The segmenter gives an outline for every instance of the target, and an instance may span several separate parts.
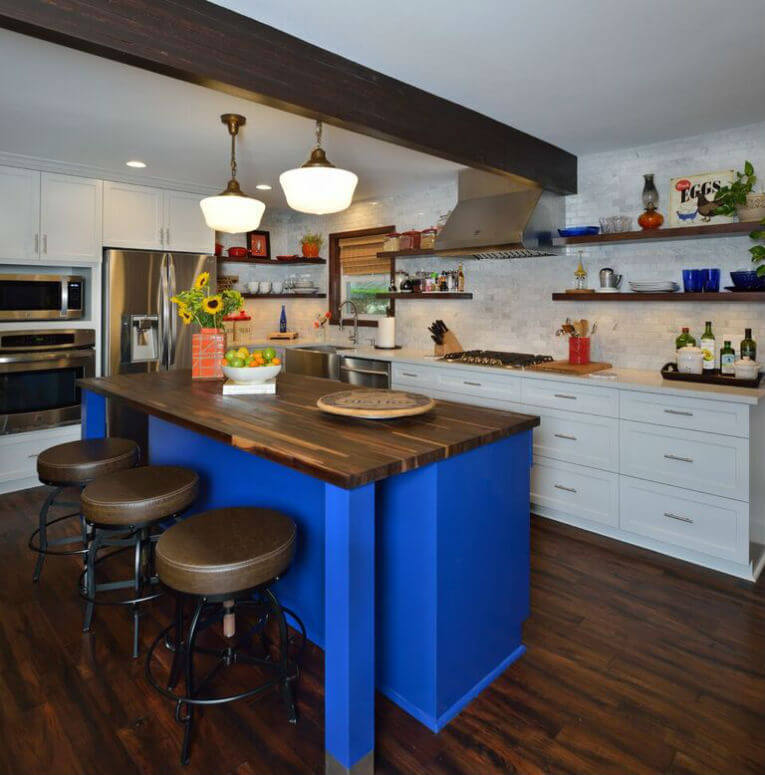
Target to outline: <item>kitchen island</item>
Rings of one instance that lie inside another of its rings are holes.
[[[529,613],[529,481],[532,429],[540,423],[538,417],[441,401],[426,415],[383,422],[352,420],[322,413],[315,407],[318,397],[350,386],[335,381],[285,374],[279,375],[277,396],[222,396],[220,382],[192,382],[189,372],[177,371],[82,380],[84,438],[106,434],[105,399],[119,401],[148,414],[151,463],[186,465],[198,471],[203,485],[194,510],[251,504],[283,510],[298,524],[298,547],[292,569],[275,586],[281,600],[302,617],[311,640],[325,649],[325,745],[328,772],[371,772],[374,766],[374,687],[436,732],[524,651],[520,630]]]

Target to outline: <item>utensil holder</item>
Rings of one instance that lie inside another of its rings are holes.
[[[569,337],[569,364],[584,365],[590,363],[590,343],[591,341],[589,337]]]

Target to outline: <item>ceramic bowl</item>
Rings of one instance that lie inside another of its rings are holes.
[[[281,364],[277,365],[254,367],[234,367],[226,365],[222,366],[222,370],[227,379],[239,384],[262,383],[278,375],[282,368]]]
[[[753,270],[730,271],[731,280],[736,288],[756,290],[755,289],[765,288],[765,278],[762,278]]]
[[[243,258],[247,256],[247,249],[243,247],[230,247],[227,251],[229,257],[236,258]]]
[[[246,285],[247,292],[251,294],[258,294],[259,290],[259,282],[247,282]]]
[[[740,379],[755,379],[758,373],[760,364],[747,356],[734,362],[734,370],[735,378]]]
[[[271,291],[271,281],[260,281],[259,286],[259,293],[262,295],[269,294]]]

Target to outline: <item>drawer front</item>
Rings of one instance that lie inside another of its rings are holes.
[[[531,498],[532,504],[571,516],[617,527],[619,522],[618,507],[618,475],[610,472],[596,470],[568,463],[535,458],[531,473]]]
[[[0,436],[0,482],[4,482],[36,476],[37,456],[46,449],[55,445],[80,439],[81,435],[80,424],[60,428]]]
[[[526,412],[533,414],[539,414],[541,418],[541,425],[534,429],[534,454],[545,457],[618,472],[619,444],[619,421],[613,418],[544,409],[524,405]]]
[[[619,401],[618,390],[583,384],[532,378],[523,378],[522,383],[522,402],[536,406],[575,412],[580,412],[612,417],[618,417]]]
[[[629,391],[623,391],[620,400],[620,417],[624,419],[700,431],[744,437],[749,437],[749,405],[743,404]]]
[[[431,397],[457,403],[462,403],[468,405],[478,406],[523,414],[535,415],[535,413],[532,408],[528,408],[519,403],[494,398],[481,395],[472,395],[464,394],[442,390],[432,390],[429,394]]]
[[[395,387],[399,385],[410,387],[426,387],[437,388],[438,382],[438,370],[431,366],[427,366],[404,364],[392,364],[391,375],[392,384]]]
[[[446,367],[438,370],[438,380],[439,388],[453,393],[460,393],[471,396],[498,399],[507,401],[520,402],[521,390],[521,378],[508,374],[493,374],[487,369],[486,373],[467,370],[461,370],[457,368]]]
[[[620,426],[620,450],[621,472],[627,475],[745,501],[749,501],[748,441],[740,438],[651,425],[622,420]]]
[[[749,558],[748,505],[742,502],[623,476],[620,479],[620,528],[624,530],[682,547],[691,550],[738,562],[747,562]]]

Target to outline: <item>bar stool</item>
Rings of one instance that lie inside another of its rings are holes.
[[[188,764],[194,707],[222,704],[251,697],[271,687],[279,687],[291,723],[296,723],[295,685],[298,675],[297,665],[288,652],[295,639],[288,638],[285,610],[293,617],[301,630],[300,652],[305,644],[305,629],[296,614],[281,607],[270,587],[290,565],[295,549],[296,525],[286,516],[270,509],[242,507],[217,509],[192,516],[171,527],[160,537],[156,549],[157,569],[160,581],[176,593],[176,621],[159,633],[146,654],[146,677],[156,690],[176,702],[175,719],[185,727],[180,762]],[[237,663],[257,665],[271,673],[273,677],[254,688],[230,696],[210,696],[201,692],[219,669]],[[155,648],[174,629],[176,647],[166,686],[161,686],[152,674],[152,660]],[[195,643],[200,632],[219,622],[223,623],[224,645],[220,648],[202,648]],[[256,624],[235,640],[233,619],[237,609],[255,609]],[[200,682],[195,679],[194,657],[197,653],[218,657],[210,671]],[[190,596],[195,604],[188,628],[184,635],[184,596]],[[279,633],[279,643],[271,643],[265,631],[269,620],[275,620]],[[179,681],[181,672],[185,672],[185,692],[182,696],[172,691]],[[250,639],[260,638],[261,656],[252,656]]]
[[[77,507],[77,511],[48,521],[48,512],[61,493],[68,488],[83,488],[91,481],[100,476],[116,471],[132,468],[139,461],[140,451],[138,445],[130,440],[116,437],[79,440],[54,446],[42,452],[37,459],[38,477],[43,484],[54,488],[46,498],[39,512],[38,527],[31,535],[27,546],[38,554],[33,575],[33,583],[39,580],[46,555],[70,556],[83,555],[87,552],[88,537],[86,525],[79,508],[80,504],[59,502],[58,506]],[[48,538],[48,527],[72,517],[81,517],[81,537]],[[82,547],[75,549],[52,549],[48,547],[64,546],[80,542]]]
[[[86,557],[86,567],[82,574],[81,595],[86,601],[83,632],[90,629],[95,604],[131,606],[133,615],[133,657],[138,658],[138,646],[140,605],[162,595],[154,569],[154,546],[159,536],[154,532],[162,520],[174,519],[195,500],[198,489],[198,474],[188,469],[170,466],[147,466],[105,475],[85,486],[81,498],[83,515],[93,534]],[[134,570],[132,579],[110,582],[96,583],[96,565],[131,547],[134,553]],[[132,588],[136,594],[127,600],[100,600],[95,596],[100,592]],[[98,552],[105,547],[120,547],[98,559]],[[156,591],[144,594],[144,587],[155,588]]]

